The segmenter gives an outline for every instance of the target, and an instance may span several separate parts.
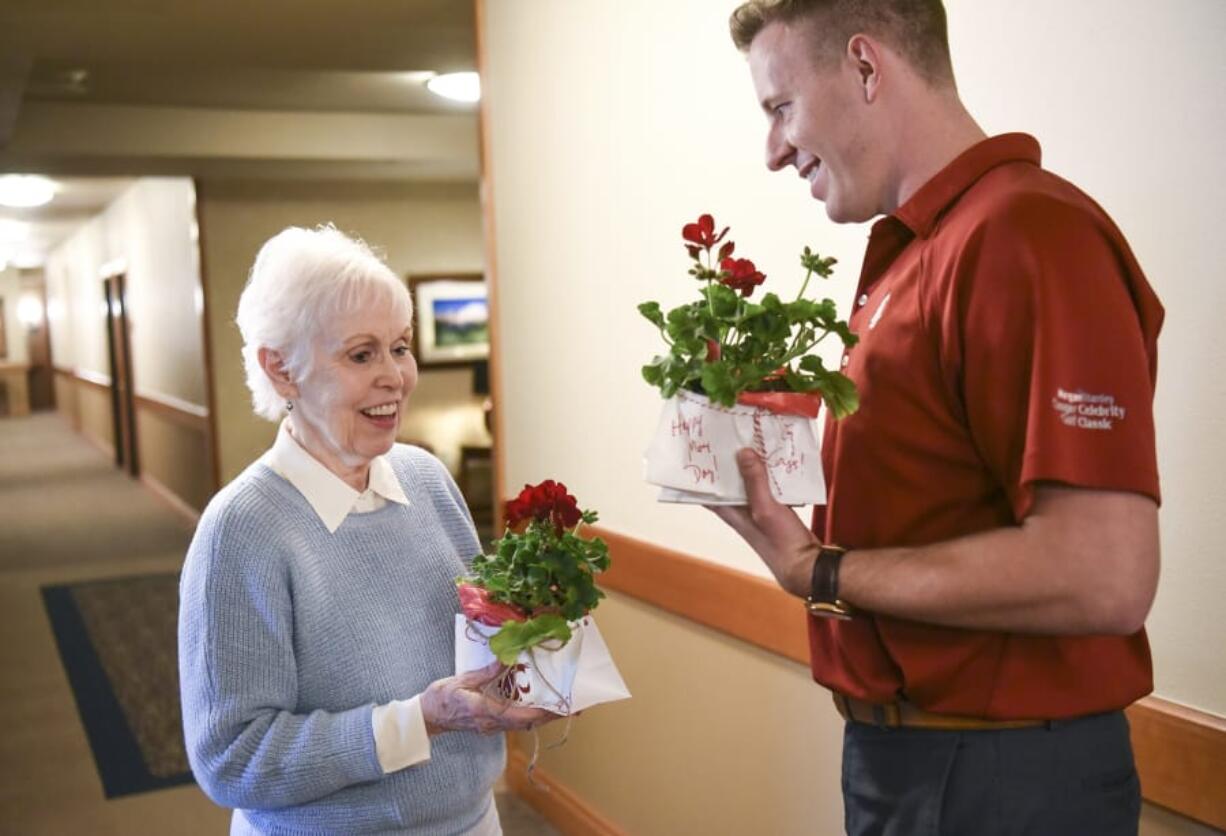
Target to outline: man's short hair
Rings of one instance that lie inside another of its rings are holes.
[[[948,84],[953,82],[945,11],[941,0],[749,0],[738,7],[730,17],[730,34],[738,49],[747,51],[755,37],[769,24],[777,22],[787,24],[802,21],[813,23],[816,58],[828,64],[841,55],[849,39],[858,33],[874,36],[903,55],[921,76],[933,84]]]

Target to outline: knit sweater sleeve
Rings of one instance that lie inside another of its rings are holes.
[[[373,705],[358,705],[344,710],[297,713],[297,676],[293,638],[293,605],[288,566],[274,538],[258,520],[262,515],[241,511],[242,498],[232,496],[204,514],[189,550],[181,581],[179,637],[181,691],[187,749],[194,775],[208,796],[221,805],[253,810],[283,807],[314,801],[353,784],[378,780],[383,774],[376,755],[371,718]]]

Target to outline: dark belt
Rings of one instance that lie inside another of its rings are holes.
[[[1029,728],[1049,725],[1047,720],[1010,720],[1006,721],[930,713],[906,701],[899,701],[885,704],[873,703],[849,697],[832,691],[833,700],[838,711],[845,720],[891,728],[921,728],[947,730],[988,730]]]

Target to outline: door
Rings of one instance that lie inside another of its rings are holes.
[[[106,312],[106,324],[111,382],[111,393],[116,465],[134,476],[139,474],[131,364],[131,356],[126,301],[125,278],[122,273],[103,279],[103,290]]]
[[[23,298],[32,298],[37,300],[40,314],[36,322],[30,324],[27,329],[27,348],[30,407],[32,411],[49,410],[55,408],[53,373],[51,355],[48,317],[46,315],[46,294],[44,280],[40,276],[35,279],[22,278],[21,283]]]

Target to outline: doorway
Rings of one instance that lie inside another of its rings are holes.
[[[136,439],[135,412],[125,277],[122,272],[103,279],[103,298],[105,302],[107,339],[111,382],[111,396],[115,458],[116,465],[135,477],[140,474]]]

